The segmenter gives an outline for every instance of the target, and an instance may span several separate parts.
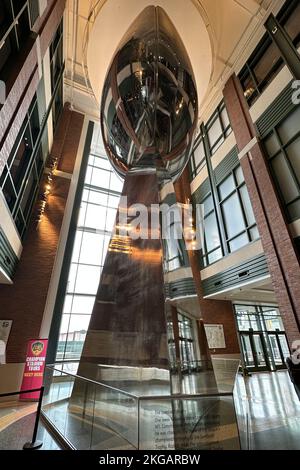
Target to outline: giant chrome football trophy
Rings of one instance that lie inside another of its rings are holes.
[[[189,159],[193,144],[198,112],[197,94],[191,64],[182,42],[175,28],[166,14],[160,7],[146,7],[133,23],[123,39],[112,61],[105,80],[101,104],[101,121],[103,140],[108,157],[115,170],[124,180],[123,196],[127,197],[127,207],[136,204],[143,204],[148,208],[149,228],[147,237],[132,238],[129,224],[122,223],[122,215],[127,209],[122,198],[118,209],[114,234],[111,239],[79,367],[79,374],[98,380],[116,384],[122,388],[126,381],[169,380],[169,363],[166,325],[162,243],[161,236],[154,237],[151,229],[150,204],[159,204],[161,187],[168,181],[174,182],[182,173]]]

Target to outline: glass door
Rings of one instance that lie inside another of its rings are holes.
[[[276,369],[281,369],[286,368],[286,359],[290,354],[288,344],[286,338],[285,333],[276,331],[268,334],[270,344]]]
[[[244,361],[247,368],[251,368],[255,367],[254,357],[253,354],[252,347],[250,339],[250,335],[246,333],[242,333],[241,336],[242,349],[244,358]]]
[[[179,348],[180,352],[181,370],[184,373],[189,373],[196,369],[197,365],[195,349],[195,345],[192,319],[186,316],[182,313],[178,311]]]
[[[252,336],[252,340],[254,348],[254,357],[256,365],[257,370],[268,369],[266,348],[265,343],[264,336],[260,333],[253,333]]]
[[[241,341],[243,353],[244,357],[245,365],[249,370],[255,371],[268,370],[270,366],[267,357],[267,350],[264,338],[262,333],[252,332],[241,332]]]
[[[290,354],[283,323],[280,313],[277,307],[264,305],[263,306],[251,305],[235,305],[237,324],[241,341],[241,347],[244,359],[244,366],[248,369],[252,371],[286,369],[286,359]]]

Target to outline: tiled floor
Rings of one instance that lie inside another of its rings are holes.
[[[22,450],[23,446],[26,442],[31,442],[34,426],[36,413],[32,413],[20,419],[19,419],[12,424],[7,427],[0,432],[0,450]],[[43,446],[39,449],[56,450],[60,450],[60,448],[52,437],[45,428],[40,422],[38,431],[37,440],[43,441]]]
[[[248,396],[249,410],[251,419],[250,424],[251,433],[250,440],[250,447],[253,449],[267,449],[288,450],[295,449],[300,450],[300,403],[293,386],[286,371],[279,371],[275,373],[256,373],[246,380],[246,388]]]
[[[36,403],[20,401],[16,400],[5,402],[0,402],[0,431],[7,427],[7,426],[20,418],[24,417],[29,414],[36,410],[37,405]]]
[[[249,439],[250,449],[257,449],[264,450],[273,449],[300,450],[300,403],[286,371],[280,371],[275,373],[257,373],[245,379],[245,389],[243,385],[243,378],[239,376],[239,384],[238,391],[240,395],[240,403],[248,403],[249,417],[249,428],[250,432]],[[21,449],[25,441],[30,441],[34,422],[35,414],[33,413],[18,420],[13,424],[5,428],[0,434],[0,449]],[[44,441],[42,449],[58,450],[58,446],[40,422],[38,438]],[[88,432],[84,425],[80,428],[82,432]],[[74,430],[78,428],[78,424],[75,419]],[[2,406],[1,415],[6,416]],[[15,408],[10,407],[10,412]]]

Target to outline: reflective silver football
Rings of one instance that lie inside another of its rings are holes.
[[[198,105],[196,88],[191,65],[185,48],[173,24],[163,9],[159,7],[150,6],[143,10],[133,23],[124,37],[112,61],[104,83],[101,104],[101,125],[104,144],[111,163],[119,175],[124,177],[128,170],[143,168],[156,168],[159,174],[166,174],[175,181],[180,175],[188,162],[193,144],[198,114]]]

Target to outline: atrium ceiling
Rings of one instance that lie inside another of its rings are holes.
[[[75,108],[99,119],[99,103],[103,84],[107,69],[121,39],[138,14],[147,6],[154,3],[163,7],[177,29],[188,52],[194,71],[200,104],[199,115],[201,119],[209,112],[225,82],[233,71],[239,71],[253,45],[264,32],[263,24],[271,9],[279,10],[284,0],[158,0],[80,0],[67,0],[65,24],[65,55],[66,63],[65,96]]]

